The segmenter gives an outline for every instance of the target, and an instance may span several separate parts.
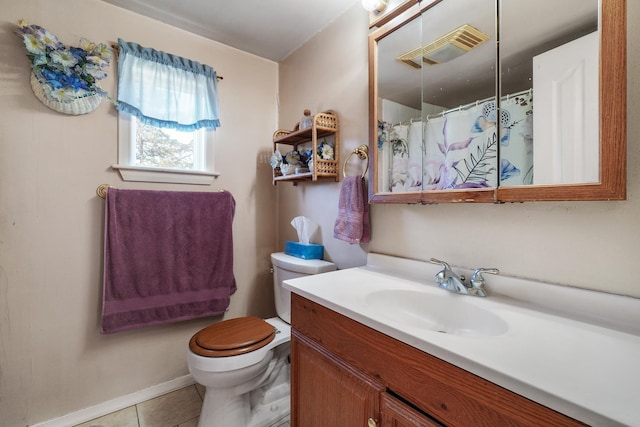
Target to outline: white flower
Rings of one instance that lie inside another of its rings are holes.
[[[276,150],[270,159],[270,163],[271,167],[275,169],[276,167],[280,166],[280,165],[282,161],[282,156],[278,149]]]
[[[87,75],[88,74],[92,76],[97,80],[100,80],[106,78],[107,74],[108,73],[99,66],[94,64],[87,64],[84,69]]]
[[[77,64],[77,60],[70,51],[65,49],[66,50],[58,50],[51,52],[50,56],[53,62],[61,65],[64,67],[72,67]]]
[[[326,143],[322,145],[321,150],[321,155],[322,159],[327,160],[333,160],[334,156],[334,152],[333,147]]]
[[[96,46],[94,50],[94,54],[99,56],[100,57],[105,61],[108,63],[113,57],[113,52],[106,44],[102,43],[101,43]]]
[[[56,89],[51,91],[51,95],[57,100],[62,102],[66,102],[71,101],[77,98],[78,93],[71,88],[67,87]]]
[[[38,55],[39,53],[40,55],[45,53],[45,45],[38,38],[31,34],[25,34],[23,39],[27,50],[31,53]]]
[[[60,43],[57,37],[44,28],[40,28],[37,32],[42,43],[46,46],[50,48],[56,48],[59,44]]]
[[[89,55],[85,58],[89,63],[94,65],[98,67],[104,67],[108,65],[109,65],[109,61],[101,56],[97,55]]]
[[[296,151],[289,151],[285,156],[286,163],[292,165],[300,165],[301,163],[300,158],[300,154]]]
[[[80,41],[80,48],[88,52],[89,52],[96,48],[96,47],[95,43],[92,42],[85,38],[81,38]]]

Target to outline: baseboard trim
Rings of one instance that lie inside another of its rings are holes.
[[[93,406],[47,421],[31,425],[33,427],[66,427],[84,423],[86,422],[154,398],[196,383],[191,375],[186,375],[124,396],[119,397],[103,403]]]

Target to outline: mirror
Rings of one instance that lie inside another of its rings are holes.
[[[370,203],[506,202],[544,200],[623,200],[626,196],[626,15],[625,0],[568,0],[561,5],[550,0],[527,2],[492,0],[442,0],[420,2],[369,36],[370,78],[370,126],[372,163]]]

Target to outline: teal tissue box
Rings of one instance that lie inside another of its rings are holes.
[[[322,259],[324,249],[323,245],[313,244],[304,244],[297,242],[289,241],[285,241],[285,254],[304,259]]]

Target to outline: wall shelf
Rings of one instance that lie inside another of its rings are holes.
[[[283,175],[279,167],[273,168],[273,184],[283,181],[291,182],[295,185],[301,181],[311,181],[315,182],[321,179],[332,178],[336,181],[339,181],[338,169],[340,148],[339,145],[339,128],[337,115],[332,109],[313,115],[312,127],[300,131],[297,124],[293,131],[278,129],[273,136],[273,144],[274,152],[277,150],[279,145],[285,145],[291,147],[280,151],[283,155],[292,150],[298,150],[298,146],[304,144],[309,144],[313,154],[313,171],[304,173]],[[319,144],[318,140],[327,137],[333,137],[334,159],[330,160],[323,159],[318,156],[317,151]]]

